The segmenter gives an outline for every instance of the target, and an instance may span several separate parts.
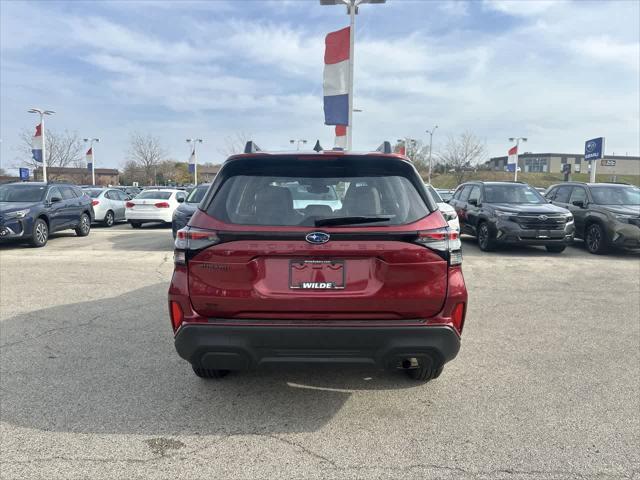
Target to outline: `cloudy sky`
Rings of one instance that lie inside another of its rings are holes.
[[[1,162],[4,169],[17,163],[18,132],[37,123],[26,111],[32,105],[57,110],[47,125],[53,129],[77,131],[80,136],[100,136],[97,164],[120,167],[125,159],[130,131],[150,131],[159,136],[172,158],[187,160],[186,137],[203,137],[200,161],[220,162],[225,137],[245,131],[264,149],[289,149],[289,138],[320,139],[325,146],[333,145],[332,127],[323,126],[322,89],[324,34],[348,25],[344,8],[320,6],[318,0],[173,2],[161,1],[24,2],[1,0],[0,114]],[[633,0],[599,2],[545,1],[471,1],[389,0],[385,5],[363,5],[356,22],[355,107],[364,110],[354,116],[354,150],[374,149],[382,140],[408,136],[425,140],[425,130],[438,123],[433,149],[441,147],[449,136],[469,130],[485,141],[492,156],[506,153],[509,136],[528,136],[527,152],[580,152],[587,137],[606,136],[608,153],[639,155],[640,146],[640,2]]]

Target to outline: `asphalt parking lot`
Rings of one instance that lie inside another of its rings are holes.
[[[401,374],[359,369],[295,368],[232,375],[218,382],[198,379],[174,351],[167,310],[166,292],[172,269],[172,242],[170,229],[154,227],[135,230],[123,224],[111,229],[95,228],[86,239],[67,233],[53,235],[45,249],[0,246],[0,321],[1,456],[0,477],[8,479],[43,478],[216,478],[269,479],[278,478],[333,479],[360,478],[640,479],[640,255],[628,253],[592,257],[578,244],[557,256],[537,248],[514,248],[489,254],[480,252],[471,240],[464,240],[464,269],[470,300],[461,353],[436,381],[418,385]]]

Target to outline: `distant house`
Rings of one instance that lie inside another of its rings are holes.
[[[85,168],[59,167],[47,167],[47,179],[50,181],[62,181],[80,185],[86,185],[91,184],[92,180],[91,172]],[[119,172],[117,169],[105,168],[95,168],[95,181],[96,185],[119,185]],[[42,172],[42,167],[37,167],[33,173],[35,181],[42,181],[43,177]]]

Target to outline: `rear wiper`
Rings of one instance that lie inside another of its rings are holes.
[[[389,221],[392,217],[390,216],[346,216],[342,217],[333,217],[319,218],[315,220],[315,226],[328,226],[347,225]]]

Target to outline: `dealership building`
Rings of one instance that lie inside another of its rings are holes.
[[[584,155],[580,154],[556,153],[535,153],[527,152],[518,156],[518,165],[522,172],[541,173],[547,172],[552,173],[558,173],[562,172],[562,164],[571,164],[571,173],[587,173],[589,170],[588,162],[584,162]],[[635,175],[640,176],[640,157],[611,155],[606,155],[603,160],[598,160],[596,171],[598,175]],[[504,171],[507,167],[507,156],[491,158],[486,164],[491,170],[498,171]]]

